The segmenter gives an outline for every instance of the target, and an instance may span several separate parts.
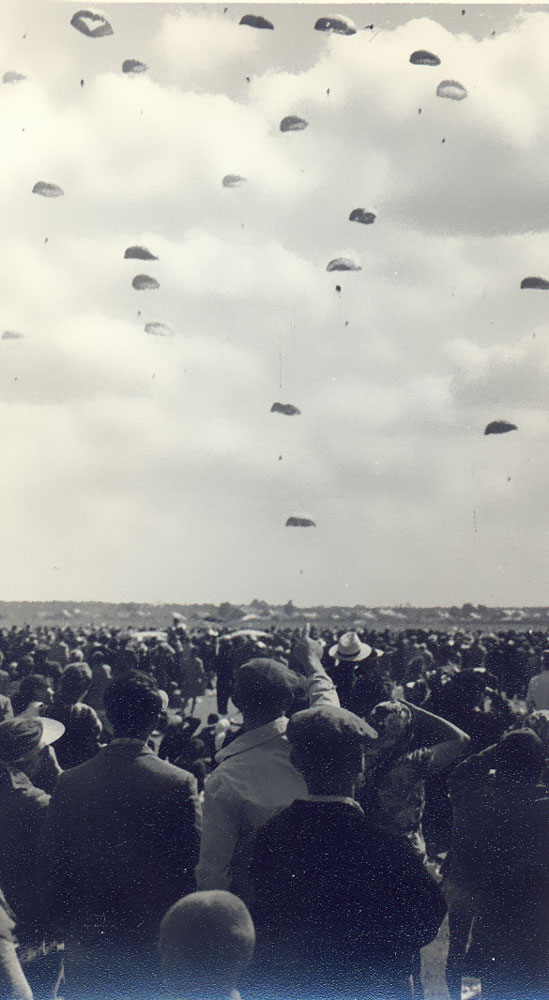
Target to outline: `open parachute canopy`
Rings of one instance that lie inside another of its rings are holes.
[[[336,258],[329,262],[326,268],[328,272],[341,271],[360,271],[362,268],[359,263],[348,258]]]
[[[373,224],[376,218],[375,214],[367,211],[362,208],[357,208],[352,210],[349,216],[349,221],[365,224]]]
[[[291,516],[287,519],[285,527],[316,527],[316,523],[310,517],[303,515],[297,515],[295,516]]]
[[[4,330],[1,336],[1,340],[18,340],[23,338],[23,334],[14,331],[8,330]]]
[[[549,289],[549,281],[545,279],[538,277],[525,277],[521,282],[521,289],[536,289],[545,290]]]
[[[438,66],[441,62],[440,58],[431,52],[424,50],[418,50],[413,52],[410,56],[409,62],[414,65],[431,66]]]
[[[81,33],[92,38],[96,38],[108,36],[113,34],[113,30],[111,25],[108,20],[101,15],[87,10],[80,10],[73,15],[70,22],[73,27]]]
[[[485,435],[506,433],[518,429],[517,425],[501,420],[496,420],[488,424],[484,432]]]
[[[345,35],[352,35],[356,34],[357,30],[355,23],[349,18],[342,15],[333,15],[335,16],[322,17],[317,20],[315,24],[315,30],[320,31]]]
[[[232,174],[228,174],[223,177],[222,181],[223,187],[231,188],[240,186],[247,181],[243,176]]]
[[[436,93],[438,97],[459,101],[465,99],[467,96],[467,90],[459,81],[445,80],[439,83]]]
[[[125,250],[124,257],[126,259],[154,260],[158,260],[158,257],[152,254],[147,248],[140,246],[130,246]]]
[[[174,331],[171,328],[164,324],[159,322],[150,322],[145,325],[145,332],[148,334],[157,336],[170,337],[174,335]]]
[[[133,288],[137,290],[155,290],[160,287],[159,282],[153,277],[144,274],[140,274],[133,277],[132,284]]]
[[[128,59],[123,62],[122,67],[122,72],[125,74],[141,74],[147,71],[148,68],[146,64],[138,60],[132,59]]]
[[[5,84],[10,84],[19,82],[28,78],[21,74],[16,71],[6,71],[3,75],[2,82]]]
[[[41,181],[35,184],[31,192],[49,198],[64,196],[64,192],[60,187],[54,184]]]
[[[301,413],[300,409],[294,405],[288,403],[286,404],[278,402],[274,402],[271,408],[270,412],[274,413],[278,413],[290,416],[297,415]]]
[[[293,115],[284,117],[280,123],[280,132],[301,131],[307,128],[309,123],[304,119]]]
[[[265,29],[274,30],[274,25],[263,16],[250,14],[246,14],[241,19],[239,23],[240,25],[244,25],[259,29]]]

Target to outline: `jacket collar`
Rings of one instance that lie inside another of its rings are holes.
[[[272,740],[278,736],[284,735],[286,731],[288,723],[288,719],[283,716],[265,725],[249,731],[238,737],[230,743],[228,747],[221,749],[215,756],[216,761],[220,763],[230,757],[247,751]]]
[[[147,744],[147,742],[139,739],[123,738],[115,738],[104,748],[103,753],[130,756],[137,756],[143,754],[154,754],[154,752]]]

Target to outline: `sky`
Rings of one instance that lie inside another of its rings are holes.
[[[1,599],[207,602],[262,600],[310,605],[543,605],[548,603],[549,292],[519,288],[524,276],[549,277],[549,7],[518,6],[112,3],[88,8],[108,19],[114,34],[90,39],[70,25],[79,4],[62,0],[3,0],[0,11],[0,75],[14,71],[26,79],[0,84],[1,330],[23,334],[0,342]],[[358,30],[349,36],[316,31],[317,17],[339,13],[352,18]],[[459,101],[436,96],[441,80],[461,82],[468,95]],[[269,17],[275,30],[258,30],[238,23],[245,12]],[[420,48],[438,55],[439,66],[413,66],[408,57]],[[499,419],[518,425],[515,432],[486,436],[485,425]],[[290,114],[307,120],[307,129],[282,133],[279,122]],[[59,185],[64,196],[46,198],[31,192],[38,181]],[[127,246],[147,247],[158,260],[124,259]],[[158,289],[136,291],[131,280],[140,273],[156,278]],[[121,72],[124,59],[139,59],[149,68],[138,76]],[[360,270],[328,272],[327,263],[344,256]],[[357,206],[377,216],[370,226],[348,220]],[[273,402],[294,403],[301,412],[291,417],[270,411]],[[317,527],[285,527],[296,514],[309,516]],[[150,322],[168,326],[171,337],[146,333]],[[238,187],[221,183],[231,173],[246,178]]]

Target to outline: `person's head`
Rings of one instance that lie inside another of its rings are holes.
[[[90,664],[92,667],[96,667],[100,666],[104,663],[105,657],[104,651],[101,649],[95,649],[92,653],[90,659]]]
[[[333,706],[320,706],[299,711],[291,717],[286,733],[291,749],[290,754],[293,765],[303,775],[310,794],[353,794],[355,784],[364,767],[364,748],[366,743],[377,737],[376,731],[363,720],[347,710]]]
[[[159,715],[162,709],[162,699],[155,680],[151,676],[138,671],[132,671],[112,681],[105,691],[104,704],[106,715],[112,726],[115,737],[146,739],[154,729]]]
[[[24,711],[33,702],[38,702],[49,703],[51,700],[51,690],[49,686],[48,680],[45,676],[38,674],[29,674],[22,679],[18,690],[12,699],[13,712],[17,715]]]
[[[544,649],[541,656],[541,661],[542,661],[541,665],[543,670],[549,670],[549,649]]]
[[[545,767],[545,755],[542,741],[532,729],[525,728],[505,733],[501,739],[497,747],[495,763],[497,780],[505,782],[534,783],[539,781]]]
[[[264,724],[281,716],[292,704],[294,692],[298,684],[298,676],[286,666],[273,660],[257,658],[249,661],[241,666],[236,675],[231,697],[234,704],[242,713],[245,723]]]
[[[202,891],[185,896],[169,909],[161,922],[159,941],[160,958],[163,977],[171,993],[177,997],[218,1000],[227,997],[251,962],[255,943],[255,931],[251,916],[243,901],[227,891]]]
[[[34,672],[34,660],[32,655],[26,654],[21,657],[18,662],[17,671],[19,677],[23,678]]]
[[[68,665],[60,679],[59,686],[59,695],[62,700],[69,704],[75,704],[87,692],[92,680],[92,673],[88,665],[84,663],[73,663]]]
[[[379,749],[396,749],[401,745],[404,749],[411,738],[413,730],[413,718],[411,708],[399,701],[386,701],[376,704],[369,716],[369,722],[379,734]]]

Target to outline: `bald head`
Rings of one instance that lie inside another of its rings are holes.
[[[220,998],[228,995],[250,963],[255,945],[255,929],[248,909],[239,898],[226,891],[202,891],[184,897],[168,910],[161,923],[159,944],[163,974],[166,984],[177,995],[183,997]]]

